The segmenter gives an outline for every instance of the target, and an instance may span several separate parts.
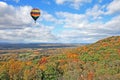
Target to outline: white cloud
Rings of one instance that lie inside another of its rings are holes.
[[[120,0],[114,0],[112,1],[108,4],[101,5],[97,4],[95,4],[92,8],[88,8],[86,11],[86,15],[90,17],[91,16],[93,20],[100,19],[104,18],[103,15],[106,16],[111,16],[113,14],[118,14],[119,16],[120,10],[120,6],[119,8],[120,2]],[[102,0],[99,1],[101,2]]]
[[[93,19],[93,20],[97,19],[101,19],[103,17],[101,16],[105,14],[106,13],[102,10],[105,8],[105,5],[102,6],[98,5],[94,5],[93,8],[90,8],[86,10],[86,14],[87,16],[91,16]]]
[[[57,5],[58,4],[62,4],[68,0],[56,0]]]
[[[66,12],[57,12],[56,15],[59,16],[61,21],[64,25],[64,27],[69,28],[81,28],[85,27],[84,24],[85,24],[89,21],[87,21],[87,17],[85,15],[81,14],[74,14]]]
[[[50,26],[44,25],[40,23],[39,25],[38,21],[39,23],[39,19],[35,25],[34,22],[30,15],[30,12],[32,8],[31,6],[25,6],[15,7],[11,5],[9,5],[4,2],[0,2],[0,41],[17,42],[52,42],[56,40],[56,37],[52,34],[52,30],[55,28],[52,26]],[[54,17],[51,15],[43,11],[41,12],[45,13],[43,17],[42,16],[43,21],[48,21],[52,22],[54,21]]]
[[[105,27],[111,32],[107,32],[112,34],[116,33],[120,33],[120,15],[113,17],[111,20],[106,23],[105,23],[104,27]]]
[[[120,13],[120,9],[119,4],[120,6],[120,0],[114,0],[112,1],[108,4],[101,5],[97,4],[95,4],[92,8],[88,8],[86,11],[86,13],[88,16],[92,16],[94,20],[95,19],[101,19],[102,17],[102,15],[107,15],[105,16],[113,14],[119,14]],[[102,0],[99,1],[101,2]]]
[[[17,3],[21,0],[12,0],[15,1]]]
[[[41,15],[42,13],[41,19],[49,22],[56,22],[57,21],[55,17],[52,15],[44,11],[40,11],[42,12]]]
[[[34,22],[29,13],[32,8],[31,6],[25,6],[17,7],[15,8],[14,6],[6,4],[5,2],[0,2],[0,40],[3,41],[20,42],[20,41],[31,42],[81,42],[94,42],[105,37],[116,35],[120,35],[120,31],[119,33],[120,27],[120,14],[113,16],[105,21],[103,20],[105,19],[111,14],[116,13],[118,13],[119,10],[114,9],[111,7],[110,6],[115,0],[114,1],[107,5],[94,5],[92,8],[88,8],[84,14],[73,13],[65,12],[57,12],[54,14],[49,14],[48,12],[44,11],[41,10],[41,14],[42,16],[38,19],[37,24],[32,23]],[[61,0],[61,2],[60,3],[59,0],[55,0],[58,1],[57,3],[58,4],[70,3],[72,7],[72,4],[77,4],[77,0],[73,1],[74,0]],[[78,3],[81,1],[80,5],[81,4],[83,0],[82,0],[78,0]],[[51,24],[52,26],[48,25]],[[54,31],[55,29],[56,31],[56,32]],[[57,32],[58,30],[59,32],[59,33]]]
[[[120,35],[120,31],[119,33],[120,27],[120,15],[118,16],[113,17],[111,20],[105,22],[100,20],[95,20],[92,22],[87,13],[83,15],[84,14],[76,14],[65,12],[59,12],[55,14],[57,14],[57,15],[61,17],[62,18],[60,18],[63,24],[64,24],[64,28],[66,28],[58,34],[58,36],[61,40],[63,42],[94,42],[100,39],[111,36],[116,35]],[[93,10],[92,17],[90,18],[94,18],[95,17],[97,13],[94,14],[94,11]],[[105,13],[100,11],[100,14],[98,14],[99,15],[98,16]],[[99,10],[97,9],[99,8],[95,9],[95,10]],[[99,13],[99,11],[97,12]],[[94,10],[94,7],[93,9]]]
[[[17,3],[21,0],[2,0],[5,1],[15,1]]]
[[[31,27],[22,29],[7,30],[0,30],[0,37],[1,35],[0,40],[4,41],[3,40],[5,41],[12,42],[50,42],[51,41],[52,42],[56,39],[54,35],[52,34],[51,33],[52,28],[49,26],[49,28],[47,27],[42,26],[41,28],[40,26],[35,28],[29,28]]]
[[[29,13],[32,8],[32,7],[29,6],[19,7],[16,8],[11,5],[9,5],[4,2],[0,2],[0,14],[1,12],[0,17],[0,29],[11,29],[16,28],[14,29],[19,28],[17,29],[21,28],[26,27],[24,26],[28,27],[33,24],[30,23],[32,23],[32,19],[30,15],[30,13]]]
[[[98,0],[99,4],[100,3],[104,0]]]
[[[120,0],[113,0],[107,7],[108,12],[105,14],[111,14],[115,13],[120,12]]]
[[[54,1],[58,4],[62,4],[60,5],[68,3],[68,7],[70,4],[70,6],[76,8],[74,9],[78,9],[85,3],[89,3],[93,0],[56,0]]]

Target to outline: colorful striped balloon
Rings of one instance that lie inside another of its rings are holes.
[[[40,10],[36,8],[33,8],[30,13],[32,18],[35,20],[35,23],[37,19],[38,19],[40,15]]]

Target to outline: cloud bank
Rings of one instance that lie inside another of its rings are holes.
[[[32,8],[31,6],[23,6],[15,7],[4,2],[0,1],[0,41],[15,42],[53,42],[72,43],[82,43],[87,42],[89,43],[94,42],[100,39],[111,36],[120,35],[120,8],[118,7],[120,4],[120,0],[113,0],[111,3],[103,5],[97,4],[96,3],[93,7],[86,9],[86,10],[84,14],[73,13],[62,11],[58,11],[54,14],[51,14],[46,11],[41,10],[42,16],[38,19],[37,24],[34,24],[33,20],[30,15],[30,13],[29,13]],[[91,0],[74,0],[76,1],[70,0],[56,0],[56,4],[61,5],[67,3],[72,4],[69,6],[72,6],[76,4],[77,5],[80,7],[80,4],[86,3],[87,2],[91,2]],[[77,3],[81,3],[78,5]],[[99,1],[102,2],[102,0]]]

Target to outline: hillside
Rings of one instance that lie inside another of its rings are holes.
[[[93,47],[97,46],[98,45],[111,47],[117,47],[118,48],[120,44],[120,36],[113,36],[111,37],[110,37],[100,40],[93,44],[94,46]]]
[[[75,48],[69,48],[52,50],[48,50],[46,54],[45,50],[44,52],[37,51],[33,51],[22,54],[13,54],[1,55],[0,60],[0,79],[3,80],[46,80],[120,80],[120,36],[113,36],[108,38],[107,38],[97,41],[96,43],[83,46]]]

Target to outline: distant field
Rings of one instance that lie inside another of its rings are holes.
[[[17,44],[5,43],[1,43],[0,46],[0,50],[5,50],[18,49],[30,48],[34,49],[35,48],[58,48],[71,47],[77,47],[82,45],[86,45],[82,43],[83,44],[68,44],[54,43],[28,43],[30,44],[18,43],[19,44],[15,43]]]

